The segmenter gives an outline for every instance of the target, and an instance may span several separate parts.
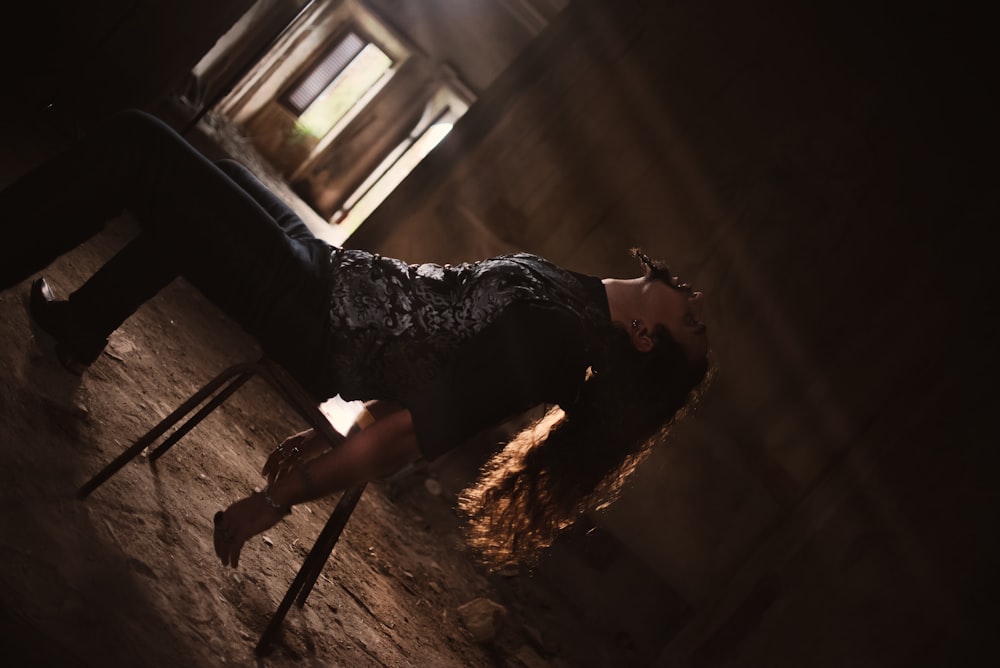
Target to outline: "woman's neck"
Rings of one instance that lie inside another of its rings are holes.
[[[606,278],[602,280],[606,291],[611,321],[624,326],[637,316],[639,296],[643,278],[621,279]]]

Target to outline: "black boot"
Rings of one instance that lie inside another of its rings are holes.
[[[34,322],[46,333],[54,339],[56,356],[66,369],[77,375],[81,375],[101,354],[108,342],[107,338],[88,333],[72,313],[68,302],[56,299],[52,290],[45,278],[38,278],[32,283],[29,298],[29,313]]]

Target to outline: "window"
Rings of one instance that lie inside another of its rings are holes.
[[[343,37],[302,76],[286,92],[281,98],[281,103],[298,116],[297,129],[302,133],[318,139],[324,137],[360,103],[375,91],[391,71],[393,63],[391,58],[373,43],[367,41],[352,31]]]
[[[322,2],[289,24],[279,40],[224,104],[224,114],[247,129],[249,143],[299,197],[330,225],[322,227],[322,238],[341,245],[448,133],[476,97],[451,67],[430,57],[359,2],[354,0],[329,8]],[[412,123],[414,106],[419,110],[419,121]],[[344,132],[356,124],[357,132]],[[402,80],[389,86],[396,76]]]

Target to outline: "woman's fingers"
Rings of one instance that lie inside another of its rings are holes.
[[[273,482],[281,462],[280,453],[274,452],[269,456],[260,474],[266,479],[267,479],[269,484]]]
[[[219,528],[215,528],[213,539],[216,554],[223,566],[230,566],[234,568],[238,567],[238,561],[242,547],[245,543],[245,541],[231,533],[227,533]]]
[[[239,531],[232,521],[227,521],[225,511],[218,511],[214,517],[213,545],[217,556],[224,566],[237,567],[241,550],[247,539],[239,535]]]
[[[261,473],[269,482],[273,482],[277,472],[283,462],[293,455],[293,451],[297,453],[297,449],[301,446],[309,432],[301,432],[287,438],[273,450],[266,461]]]
[[[249,539],[275,525],[283,516],[265,501],[261,495],[255,493],[231,504],[226,510],[216,513],[213,519],[213,546],[216,554],[224,566],[237,567],[242,548]]]
[[[234,540],[230,546],[229,557],[231,568],[237,568],[240,554],[245,541],[239,540]]]
[[[276,462],[269,468],[265,468],[264,475],[269,485],[273,483],[278,478],[287,473],[292,469],[300,462],[301,455],[297,453],[288,455]]]
[[[229,565],[229,540],[227,527],[224,522],[224,513],[221,511],[216,513],[213,534],[213,545],[217,556],[221,561],[224,566]]]

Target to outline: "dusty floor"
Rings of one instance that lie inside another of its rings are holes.
[[[595,628],[583,628],[577,612],[560,606],[535,578],[486,576],[473,566],[460,539],[450,494],[435,495],[425,482],[433,469],[418,470],[393,482],[371,484],[304,608],[291,608],[274,651],[264,658],[255,658],[253,648],[333,505],[336,497],[297,508],[292,516],[246,547],[238,571],[221,567],[211,549],[212,514],[262,483],[258,472],[268,452],[280,439],[304,426],[260,382],[253,381],[154,466],[140,457],[82,502],[74,498],[76,488],[199,385],[228,364],[255,357],[256,347],[241,331],[184,281],[176,281],[116,332],[106,352],[81,379],[66,373],[31,327],[24,306],[28,283],[0,294],[0,413],[3,423],[0,451],[0,614],[5,662],[15,656],[19,666],[206,666],[229,665],[300,666],[588,666],[629,664]],[[66,137],[19,117],[0,126],[0,187],[57,147]],[[122,218],[92,241],[57,261],[45,273],[64,296],[132,235],[131,221]],[[476,644],[458,618],[457,607],[481,595],[506,604],[510,613],[495,644]]]

